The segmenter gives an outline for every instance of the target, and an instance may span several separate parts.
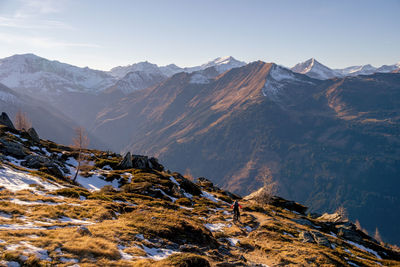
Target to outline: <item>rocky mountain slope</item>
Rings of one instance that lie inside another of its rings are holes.
[[[356,76],[361,75],[370,75],[376,73],[389,73],[399,68],[400,62],[392,65],[384,65],[378,68],[373,66],[369,64],[365,65],[353,66],[341,69],[332,69],[322,64],[313,58],[306,61],[296,64],[291,70],[298,73],[304,74],[312,78],[323,80],[332,78],[337,77]]]
[[[29,93],[34,97],[37,95],[43,96],[56,95],[66,92],[98,92],[112,85],[116,81],[113,77],[102,71],[93,70],[88,68],[81,68],[56,61],[51,61],[37,56],[33,54],[25,54],[23,55],[16,55],[6,58],[0,59],[0,82],[12,89],[24,94]]]
[[[52,139],[60,143],[67,144],[71,144],[74,133],[74,129],[79,126],[76,122],[66,116],[57,109],[44,102],[28,96],[16,92],[5,86],[0,83],[0,109],[7,111],[11,118],[15,118],[16,113],[19,111],[25,112],[29,121],[36,126],[36,130],[42,138],[48,139]],[[91,143],[93,147],[105,148],[105,145],[92,135],[90,135]]]
[[[178,173],[167,170],[153,158],[128,154],[123,158],[118,154],[96,150],[84,150],[86,163],[82,165],[76,182],[70,181],[77,168],[78,152],[70,147],[59,145],[50,141],[40,140],[25,132],[19,132],[2,124],[0,128],[0,265],[7,266],[127,266],[283,266],[291,265],[372,266],[380,265],[393,266],[400,264],[400,254],[397,248],[376,241],[338,214],[309,214],[303,205],[274,196],[268,204],[260,204],[261,190],[244,199],[227,191],[221,190],[205,178],[198,178],[196,182],[188,179]],[[239,199],[243,207],[240,222],[233,222],[230,205],[234,199]]]
[[[294,72],[304,74],[312,78],[323,80],[341,76],[343,76],[342,72],[339,72],[331,69],[320,63],[316,60],[313,58],[310,59],[304,62],[296,64],[291,70]]]
[[[304,202],[314,210],[334,210],[343,204],[347,208],[352,219],[359,219],[371,233],[378,227],[383,237],[394,242],[400,240],[397,224],[400,204],[397,189],[400,185],[397,176],[400,158],[399,143],[399,107],[400,77],[395,74],[382,74],[327,80],[313,79],[270,63],[254,62],[243,67],[233,69],[203,83],[193,83],[193,77],[198,74],[180,73],[159,85],[130,95],[103,112],[98,118],[94,132],[105,142],[114,144],[117,150],[125,148],[128,139],[128,150],[157,156],[170,167],[182,172],[189,171],[195,176],[208,176],[219,185],[232,191],[244,194],[256,189],[261,185],[259,170],[269,167],[278,182],[282,196]],[[371,210],[380,215],[371,218]]]

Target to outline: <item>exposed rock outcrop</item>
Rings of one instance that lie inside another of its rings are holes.
[[[29,128],[27,131],[28,135],[29,135],[33,142],[38,143],[40,143],[40,139],[39,136],[34,128]]]
[[[26,150],[23,145],[14,142],[10,142],[3,139],[0,139],[0,147],[1,149],[5,154],[19,158],[25,157],[27,155]]]
[[[7,114],[8,113],[2,112],[2,114],[0,116],[0,124],[3,125],[7,126],[8,128],[15,129],[15,128],[12,122]]]
[[[47,157],[35,155],[28,155],[25,159],[21,164],[22,165],[29,168],[40,169],[44,167],[45,167],[48,172],[53,175],[57,177],[63,178],[63,173],[57,165],[56,163],[51,160]]]
[[[160,164],[156,158],[152,157],[150,158],[146,156],[138,155],[133,155],[132,158],[133,168],[142,169],[154,169],[159,171],[163,171],[164,169],[164,167]]]
[[[122,161],[119,163],[118,168],[121,169],[129,169],[133,167],[132,161],[132,157],[130,152],[127,152],[124,157]]]

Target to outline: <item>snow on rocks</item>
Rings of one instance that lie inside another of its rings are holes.
[[[176,180],[174,177],[170,176],[169,179],[170,179],[172,183],[176,184],[177,186],[181,186],[180,185]]]
[[[232,225],[227,225],[223,223],[217,223],[213,224],[209,223],[207,223],[203,225],[212,232],[215,232],[220,231],[224,228],[226,227],[230,227]]]
[[[45,181],[41,178],[22,171],[15,170],[5,166],[2,167],[4,168],[0,168],[0,185],[6,188],[11,191],[17,191],[27,189],[33,190],[35,189],[29,185],[37,184],[43,187],[47,190],[56,190],[64,187],[56,183],[52,183]]]
[[[118,250],[120,254],[122,259],[125,260],[132,260],[134,257],[133,256],[128,254],[129,253],[125,253],[123,250],[126,248],[124,246],[120,245],[118,245]]]
[[[191,84],[207,84],[209,83],[209,79],[204,75],[200,73],[195,73],[195,74],[191,76],[190,81]]]
[[[178,199],[176,198],[175,198],[171,196],[170,196],[164,192],[164,191],[158,188],[157,188],[153,190],[161,192],[164,196],[165,196],[169,198],[172,202],[174,202]]]
[[[382,259],[377,252],[362,245],[351,241],[346,240],[348,241],[346,242],[356,247],[361,250],[365,251],[371,254],[372,254],[379,259]]]
[[[239,241],[239,239],[233,238],[227,238],[227,239],[232,246],[236,246],[236,245]]]
[[[118,180],[115,179],[111,182],[105,181],[107,180],[102,179],[100,175],[91,175],[93,176],[87,178],[80,175],[78,175],[76,181],[80,184],[87,189],[91,191],[95,191],[99,190],[103,187],[107,185],[110,185],[116,188],[118,188],[119,185]]]
[[[9,251],[16,250],[21,247],[24,247],[23,252],[23,253],[30,254],[35,254],[39,259],[43,260],[52,261],[52,260],[48,255],[48,251],[44,249],[36,247],[29,243],[25,241],[23,241],[18,244],[10,245],[6,247],[6,250],[11,250]]]
[[[218,201],[221,201],[212,195],[212,194],[205,191],[202,191],[202,192],[201,196],[210,200],[216,203],[218,203]]]
[[[147,256],[147,258],[150,258],[154,260],[160,260],[164,259],[173,254],[179,252],[174,250],[162,248],[150,248],[144,245],[142,245],[142,249],[146,252]]]

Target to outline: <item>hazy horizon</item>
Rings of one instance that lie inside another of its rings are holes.
[[[398,46],[400,42],[396,21],[400,8],[400,2],[395,0],[382,1],[347,1],[323,2],[315,0],[305,1],[206,1],[201,2],[172,0],[168,1],[153,0],[145,1],[121,1],[117,6],[106,1],[46,0],[24,0],[14,1],[6,0],[0,2],[0,58],[18,54],[33,53],[42,57],[82,67],[87,66],[94,69],[107,70],[113,67],[146,61],[159,65],[175,64],[182,67],[188,67],[201,64],[218,57],[231,56],[246,62],[258,60],[280,64],[289,67],[313,57],[323,64],[333,68],[344,68],[348,66],[370,64],[378,66],[400,62],[400,52]]]

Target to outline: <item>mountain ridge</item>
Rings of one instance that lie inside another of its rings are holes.
[[[344,214],[306,214],[307,206],[272,195],[266,201],[263,197],[263,188],[245,198],[220,189],[204,176],[192,181],[178,173],[167,170],[155,159],[144,156],[127,154],[123,157],[112,152],[87,149],[80,150],[45,140],[35,140],[27,133],[0,125],[0,175],[1,197],[0,204],[0,264],[6,266],[79,264],[132,266],[136,265],[147,266],[271,266],[292,264],[299,265],[373,266],[380,265],[397,265],[400,261],[400,251],[395,247],[378,241],[366,234],[361,227],[345,219]],[[239,200],[242,205],[240,221],[233,221],[230,204],[235,200]],[[86,162],[82,163],[76,182],[72,181],[72,175],[77,171],[79,152],[86,156]],[[9,148],[16,146],[25,154],[20,154]]]

